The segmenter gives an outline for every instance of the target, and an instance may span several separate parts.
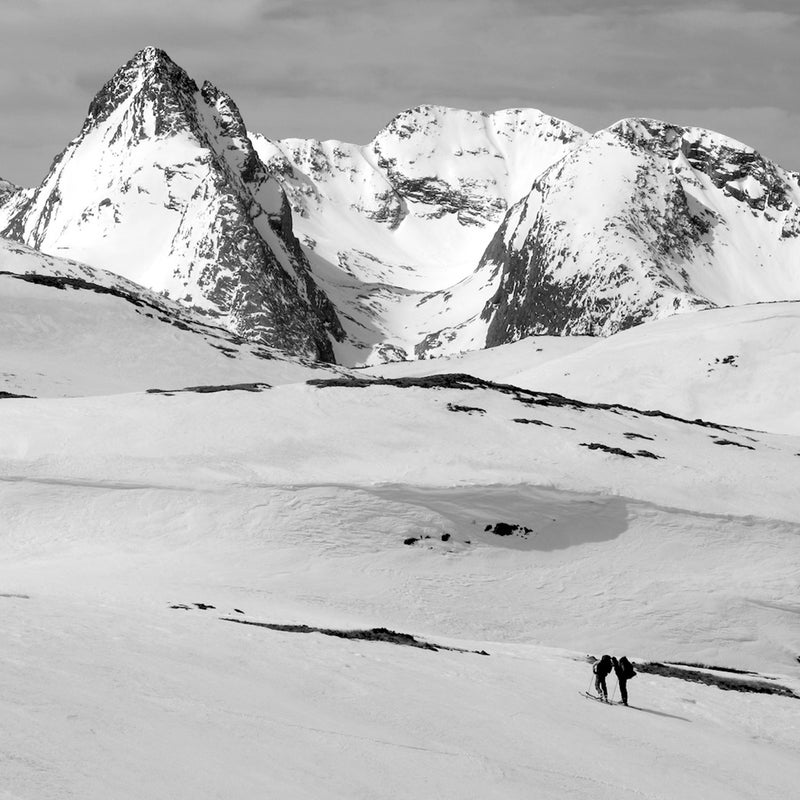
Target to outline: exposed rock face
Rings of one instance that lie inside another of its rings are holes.
[[[0,178],[0,229],[4,228],[12,217],[17,213],[21,206],[29,200],[32,194],[32,190],[22,188],[17,186],[10,182]]]
[[[497,276],[496,291],[482,312],[489,325],[485,345],[492,346],[536,334],[575,334],[608,335],[649,319],[703,307],[800,298],[800,250],[795,232],[800,214],[800,181],[797,174],[784,171],[745,146],[707,130],[683,128],[651,120],[625,120],[597,134],[537,178],[529,195],[509,211],[482,258],[478,271]]]
[[[93,100],[80,135],[57,157],[45,182],[10,214],[1,235],[16,239],[45,252],[67,256],[111,270],[164,293],[220,321],[236,333],[295,354],[333,361],[332,341],[343,335],[334,307],[313,280],[307,261],[294,236],[289,205],[278,182],[268,173],[254,149],[236,105],[230,97],[207,82],[201,88],[161,50],[146,47],[118,71]]]

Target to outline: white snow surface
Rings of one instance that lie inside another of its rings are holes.
[[[760,430],[800,435],[800,337],[800,302],[759,304],[708,310],[674,316],[631,328],[606,338],[534,336],[510,344],[449,357],[380,365],[364,370],[368,374],[392,377],[431,375],[441,373],[465,373],[534,390],[550,391],[592,402],[620,403],[644,409],[658,409],[689,419],[698,418]]]
[[[0,662],[0,796],[12,798],[243,797],[266,793],[288,798],[522,797],[788,798],[800,777],[796,699],[735,692],[642,673],[629,685],[633,708],[606,707],[578,695],[592,680],[586,653],[706,663],[754,670],[800,692],[797,631],[800,515],[796,492],[800,438],[704,426],[620,408],[599,408],[490,387],[315,386],[296,381],[333,374],[238,343],[174,304],[122,278],[4,241],[0,256],[3,389],[53,397],[0,400],[0,594],[4,655]],[[463,357],[495,378],[563,364],[599,346],[595,339],[535,339]],[[220,618],[343,629],[384,627],[490,655],[439,651],[238,625]],[[135,389],[244,381],[274,384],[259,392],[147,394]],[[734,327],[763,334],[767,310],[788,316],[794,307],[761,306]],[[13,276],[80,278],[91,286],[56,288]],[[679,317],[641,331],[738,312],[733,309]],[[501,521],[524,527],[503,538],[484,529]],[[590,443],[625,450],[635,458],[586,447]]]
[[[257,392],[0,400],[1,601],[4,605],[0,743],[4,793],[11,798],[83,797],[250,796],[264,792],[289,798],[518,797],[790,797],[800,775],[796,699],[739,693],[641,673],[629,686],[633,708],[605,707],[578,695],[592,680],[585,653],[704,662],[757,670],[800,690],[797,628],[800,515],[796,491],[798,438],[711,428],[619,409],[561,406],[484,388],[323,387],[295,383]],[[339,628],[385,627],[488,654],[437,652],[232,624],[219,618]],[[632,459],[582,447],[581,442],[648,450],[663,457]],[[533,533],[500,537],[483,529],[499,521],[528,526]],[[721,438],[755,448],[717,445]]]
[[[47,397],[111,394],[155,388],[177,389],[189,386],[252,383],[280,384],[342,374],[340,369],[291,357],[278,350],[243,341],[188,309],[119,276],[76,262],[47,256],[21,244],[0,238],[0,392]],[[21,280],[16,275],[76,278],[91,285],[86,288],[48,286]],[[108,288],[115,293],[98,293],[92,287]]]
[[[150,103],[123,106],[56,164],[25,234],[126,272],[127,278],[0,239],[0,796],[1,800],[191,798],[557,798],[762,800],[795,796],[800,778],[799,698],[734,691],[641,672],[629,685],[632,707],[606,706],[580,696],[592,681],[589,655],[701,664],[756,672],[738,678],[800,691],[800,420],[797,415],[798,302],[779,302],[714,309],[651,322],[606,338],[536,336],[487,350],[348,373],[247,343],[129,277],[181,295],[198,275],[176,272],[166,252],[205,253],[204,229],[227,208],[213,186],[211,151],[226,163],[231,192],[243,197],[248,150],[228,97],[206,90],[209,99],[194,103],[204,134],[157,135]],[[750,205],[795,178],[766,165],[761,181],[739,172],[744,147],[703,131],[680,129],[688,148],[667,170],[636,184],[640,164],[664,164],[614,142],[652,142],[653,121],[628,121],[593,137],[534,111],[467,112],[425,106],[398,116],[369,146],[253,139],[290,198],[314,276],[348,317],[337,357],[350,364],[408,357],[425,336],[424,355],[482,348],[489,323],[480,313],[501,279],[497,263],[472,258],[539,171],[563,169],[573,177],[552,189],[550,222],[572,203],[571,233],[610,258],[631,255],[629,221],[645,225],[667,210],[661,188],[685,191],[687,204],[717,227],[691,258],[657,265],[713,304],[787,299],[796,283],[794,206],[764,213]],[[230,621],[344,629],[386,628],[478,654],[269,629]],[[283,190],[266,175],[250,212],[265,242],[281,238],[273,229]],[[697,145],[731,155],[722,189],[679,160]],[[509,212],[502,242],[525,245],[536,201],[528,197]],[[35,197],[1,185],[0,217]],[[592,225],[617,224],[614,249],[593,240]],[[146,135],[121,168],[127,125]],[[630,218],[619,188],[648,200]],[[578,185],[611,191],[609,209]],[[292,272],[287,245],[275,251],[282,268]],[[427,378],[448,371],[479,377]],[[637,299],[624,281],[614,290]]]

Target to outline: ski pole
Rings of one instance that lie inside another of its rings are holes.
[[[617,680],[617,684],[614,686],[612,694],[611,703],[612,701],[613,703],[616,692],[617,687],[619,683],[618,678]]]

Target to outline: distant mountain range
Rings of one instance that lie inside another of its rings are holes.
[[[645,321],[695,309],[800,298],[800,176],[766,160],[750,148],[713,132],[642,119],[624,120],[593,135],[533,109],[514,109],[490,114],[427,106],[400,113],[367,146],[293,139],[275,141],[248,131],[233,99],[207,82],[199,86],[162,51],[148,46],[122,67],[94,98],[80,134],[61,152],[41,186],[24,190],[0,180],[0,235],[52,255],[77,260],[118,274],[181,303],[240,336],[303,357],[349,365],[451,354],[515,341],[533,334],[611,334]]]

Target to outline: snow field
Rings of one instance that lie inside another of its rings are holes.
[[[263,358],[141,289],[138,298],[162,303],[160,313],[110,294],[35,285],[5,276],[0,311],[1,390],[52,396],[33,400],[0,400],[0,626],[5,647],[0,670],[0,798],[246,797],[264,793],[289,798],[521,797],[789,798],[800,777],[796,700],[731,692],[641,673],[630,685],[632,708],[605,707],[579,697],[592,678],[585,653],[720,664],[765,672],[799,692],[797,619],[800,576],[797,437],[696,425],[619,408],[605,409],[481,388],[316,387],[295,382],[333,374],[291,359]],[[386,374],[458,371],[545,389],[544,372],[566,381],[608,400],[652,397],[671,412],[675,398],[698,398],[691,410],[771,412],[784,430],[792,412],[791,385],[781,378],[794,353],[794,306],[784,304],[709,312],[654,323],[603,341],[541,337],[450,360],[383,367]],[[387,627],[445,644],[489,651],[490,657],[267,630],[220,621],[219,617],[342,628]],[[33,271],[68,274],[135,294],[137,288],[109,273],[41,257]],[[257,381],[275,386],[259,392],[144,394],[143,389]],[[708,362],[723,398],[712,407],[694,363],[680,367],[688,349]],[[2,268],[26,272],[34,254],[12,251]],[[503,537],[483,529],[499,522],[529,527]],[[738,366],[710,361],[731,352]],[[645,369],[654,352],[663,373]]]
[[[739,520],[708,537],[717,521],[643,509],[615,539],[611,523],[623,520],[616,501],[528,489],[517,508],[506,506],[511,491],[466,491],[336,487],[222,487],[196,491],[2,481],[2,506],[15,532],[0,565],[6,655],[0,662],[0,744],[5,790],[10,798],[132,798],[190,794],[196,798],[274,794],[287,798],[522,797],[619,798],[787,798],[800,777],[795,699],[734,693],[641,673],[629,686],[633,709],[603,706],[578,696],[592,680],[584,651],[652,656],[655,644],[678,655],[766,663],[774,653],[751,606],[729,603],[730,585],[775,597],[792,591],[782,531],[774,526],[757,535]],[[457,515],[519,513],[522,507],[561,516],[560,526],[531,543],[506,543],[495,536],[470,533],[473,545],[404,546],[400,537],[409,532],[452,530],[461,539]],[[220,621],[224,617],[353,628],[384,624],[437,642],[489,651],[486,656],[272,631]],[[576,643],[575,653],[529,644],[561,638]],[[792,619],[760,610],[790,640]],[[760,638],[752,646],[728,639],[741,633]],[[171,609],[169,605],[202,603],[214,609]]]
[[[640,325],[606,338],[533,336],[511,344],[445,358],[372,366],[365,373],[388,377],[417,376],[458,371],[539,391],[550,391],[591,402],[621,403],[644,409],[658,409],[689,419],[697,418],[777,433],[800,434],[800,383],[793,378],[800,370],[800,302],[749,305],[683,314]]]
[[[738,693],[642,674],[629,685],[633,709],[601,706],[579,696],[592,679],[584,653],[707,662],[756,669],[800,690],[797,668],[798,521],[795,438],[702,427],[628,411],[525,404],[490,389],[338,388],[292,384],[254,393],[150,395],[139,393],[61,399],[3,400],[0,405],[0,596],[4,658],[0,660],[0,753],[5,797],[16,799],[252,796],[265,793],[287,798],[561,798],[790,797],[799,777],[796,699]],[[489,657],[273,631],[221,621],[220,617],[343,628],[386,627],[447,644],[489,651]],[[663,459],[628,458],[580,446],[590,442],[657,452]],[[499,521],[528,526],[534,533],[500,537],[483,529]],[[720,436],[755,448],[715,445]],[[514,423],[515,418],[537,419],[551,426]]]
[[[612,634],[632,653],[787,671],[800,649],[796,636],[796,590],[800,561],[797,549],[796,439],[761,434],[757,437],[621,411],[528,406],[496,391],[376,387],[360,389],[290,385],[255,393],[140,395],[52,400],[3,400],[0,422],[0,491],[4,496],[5,547],[25,558],[78,554],[64,570],[67,580],[117,589],[104,578],[118,550],[152,556],[131,584],[139,591],[146,574],[168,572],[177,547],[180,574],[196,571],[202,586],[252,584],[269,575],[273,600],[341,612],[345,623],[364,618],[371,625],[400,625],[435,634],[536,642],[560,647],[603,649]],[[498,537],[482,529],[500,521],[532,528],[532,536]],[[585,447],[590,442],[637,452],[641,446],[662,458],[630,458]],[[755,449],[715,444],[722,436]],[[517,418],[537,418],[546,425],[515,423]],[[486,413],[449,410],[458,403]],[[404,538],[432,537],[404,546]],[[47,579],[60,585],[59,568]],[[652,440],[626,438],[626,431]]]
[[[0,274],[0,294],[0,391],[42,397],[101,395],[161,388],[260,382],[284,383],[340,374],[343,370],[328,365],[308,364],[274,349],[243,342],[229,332],[210,324],[190,311],[119,276],[80,263],[47,257],[21,244],[0,240]],[[104,295],[89,288],[61,288],[32,283],[13,277],[30,273],[41,278],[59,277],[74,278],[118,293]]]

